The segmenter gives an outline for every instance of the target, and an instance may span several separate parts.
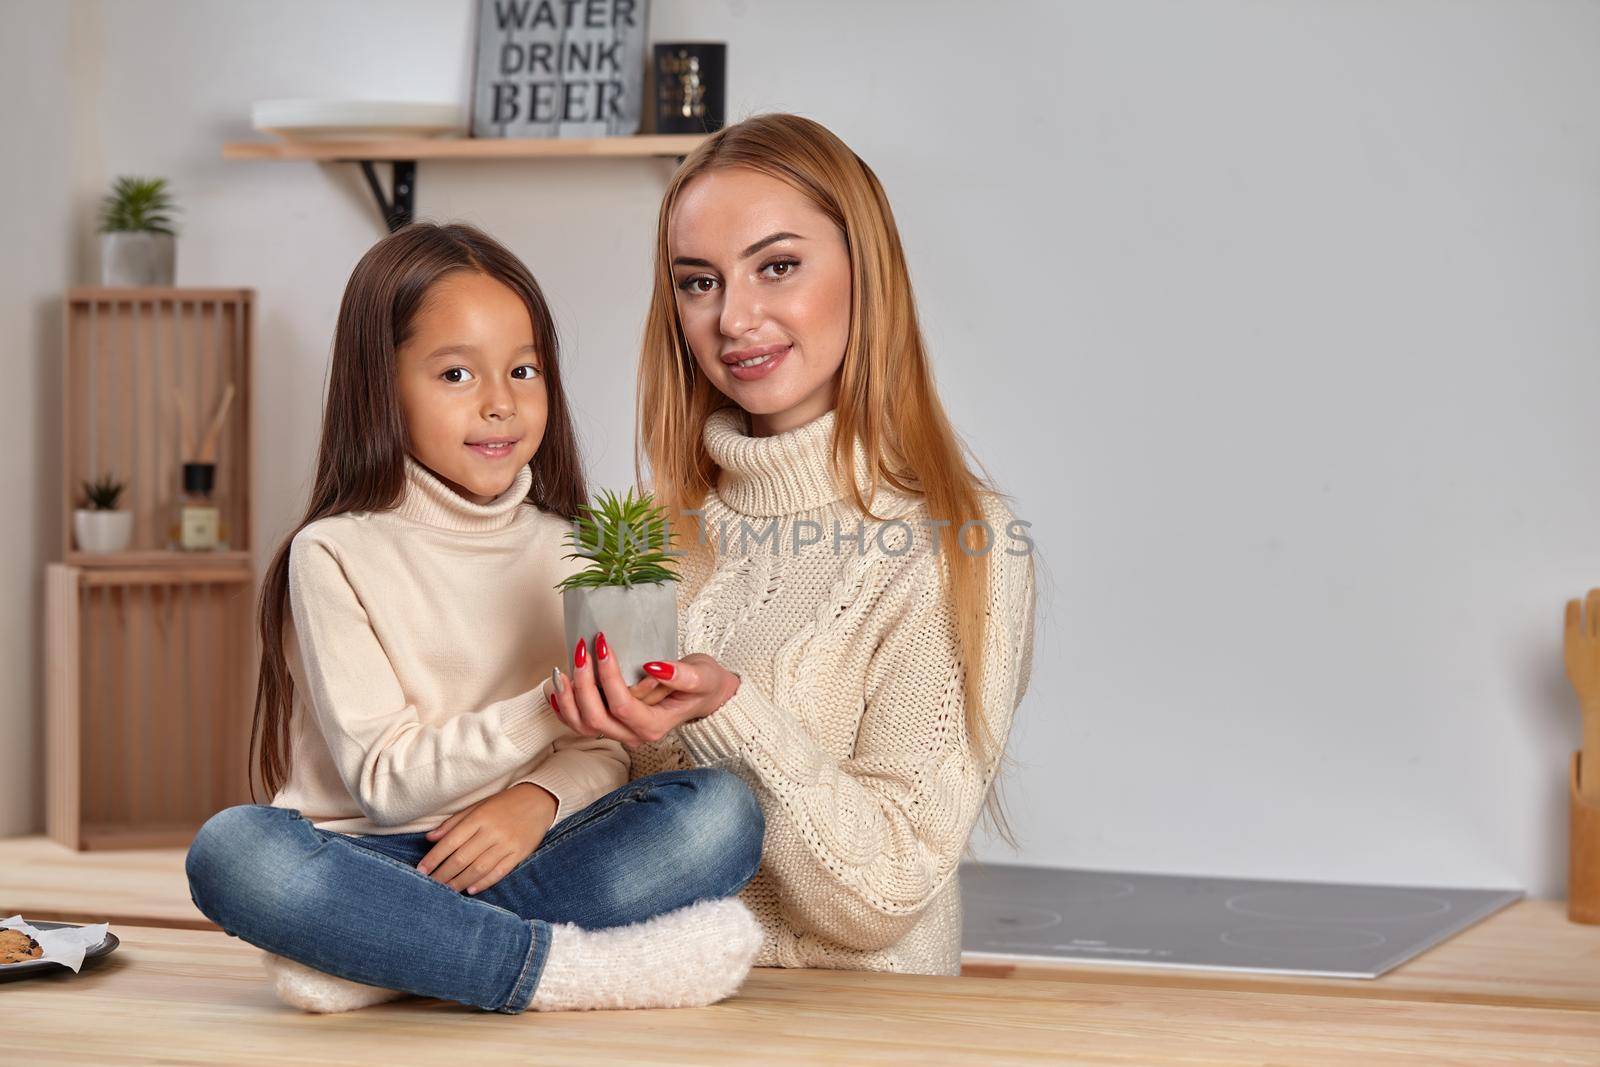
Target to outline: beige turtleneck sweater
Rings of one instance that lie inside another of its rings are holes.
[[[552,667],[567,663],[559,583],[577,564],[563,559],[566,521],[526,502],[533,475],[525,466],[506,491],[485,506],[468,501],[408,455],[404,496],[394,510],[342,514],[312,522],[294,536],[289,563],[290,618],[284,625],[284,646],[294,684],[291,772],[271,804],[298,810],[320,828],[351,834],[391,834],[429,830],[452,813],[519,782],[534,782],[557,797],[559,821],[626,782],[627,754],[617,742],[576,738],[551,710],[546,696]]]
[[[701,519],[711,547],[685,556],[680,594],[680,651],[707,653],[743,677],[738,693],[719,710],[634,753],[634,776],[689,765],[724,765],[742,776],[760,798],[767,822],[762,868],[742,895],[766,929],[758,965],[958,974],[962,918],[957,867],[992,781],[992,766],[978,762],[968,739],[960,662],[952,614],[921,500],[881,489],[872,510],[907,525],[866,523],[831,476],[828,460],[835,420],[833,412],[783,435],[751,438],[743,412],[729,407],[710,416],[703,439],[721,474]],[[988,493],[983,518],[991,527],[989,618],[981,684],[985,719],[994,737],[1004,740],[1029,678],[1033,654],[1034,566],[1002,500]],[[857,484],[868,485],[865,455],[856,445]]]

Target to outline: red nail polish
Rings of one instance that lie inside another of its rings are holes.
[[[587,653],[584,639],[580,639],[575,649],[574,660],[575,667],[581,669],[586,665],[587,659]]]
[[[603,632],[597,632],[595,639],[595,646],[598,659],[603,660],[609,657],[609,650]]]
[[[547,694],[547,695],[552,712],[558,710],[557,702],[554,694]]]
[[[652,676],[668,681],[674,677],[675,669],[671,664],[657,661],[652,661],[643,664],[643,669]]]

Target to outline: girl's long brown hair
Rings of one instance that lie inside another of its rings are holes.
[[[730,402],[700,373],[678,318],[668,241],[671,216],[686,184],[710,170],[743,167],[777,178],[803,193],[841,229],[850,255],[852,288],[849,334],[837,384],[836,423],[832,445],[834,472],[861,512],[871,515],[866,501],[880,482],[922,496],[932,517],[950,520],[939,535],[963,663],[981,666],[987,611],[988,556],[978,535],[967,540],[973,551],[959,551],[958,530],[967,519],[983,519],[979,493],[993,490],[973,469],[938,397],[921,334],[904,253],[889,201],[873,171],[833,133],[814,121],[791,114],[765,114],[723,128],[691,151],[670,181],[659,210],[652,298],[646,323],[638,378],[636,468],[647,457],[656,497],[674,517],[701,506],[718,473],[700,436],[708,415]],[[1004,739],[993,738],[982,713],[980,670],[967,669],[964,679],[967,730],[980,764],[999,760]],[[874,477],[870,488],[855,484],[851,459],[859,439]],[[1010,836],[996,801],[989,808],[1003,832]]]
[[[558,340],[554,321],[541,290],[528,268],[511,252],[484,232],[467,225],[418,222],[396,231],[373,246],[356,265],[343,295],[337,322],[313,489],[303,518],[283,540],[266,573],[257,610],[261,652],[252,731],[257,773],[270,799],[290,776],[293,682],[285,660],[282,637],[288,593],[288,567],[291,542],[300,529],[319,519],[348,512],[385,510],[398,506],[404,489],[407,437],[396,389],[396,352],[410,336],[414,320],[431,286],[452,272],[478,272],[501,282],[522,298],[530,316],[548,399],[547,419],[542,443],[529,465],[534,476],[527,500],[546,511],[572,521],[587,496],[573,425],[561,384]]]

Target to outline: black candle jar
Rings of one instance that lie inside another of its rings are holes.
[[[726,43],[679,42],[654,44],[655,98],[655,130],[660,133],[709,133],[719,129],[724,125],[726,104]]]

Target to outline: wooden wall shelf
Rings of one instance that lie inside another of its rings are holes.
[[[358,162],[378,207],[391,232],[413,221],[417,163],[421,160],[498,160],[612,158],[681,158],[706,138],[704,134],[648,134],[597,138],[412,138],[380,140],[264,140],[224,143],[222,153],[223,160]],[[392,164],[390,191],[386,192],[378,180],[374,164],[386,161]]]
[[[419,138],[333,141],[309,140],[248,141],[224,143],[221,157],[225,160],[311,160],[333,162],[442,160],[446,159],[538,159],[616,157],[682,157],[704,140],[704,134],[668,135],[655,134],[596,138]]]

